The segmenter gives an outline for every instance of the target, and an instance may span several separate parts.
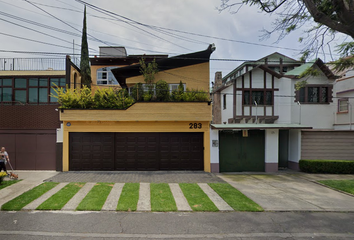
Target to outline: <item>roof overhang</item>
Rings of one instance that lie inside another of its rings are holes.
[[[198,52],[181,55],[169,58],[159,59],[155,59],[158,66],[158,70],[161,71],[183,67],[202,63],[209,62],[211,53],[216,49],[213,45],[209,45],[209,46],[206,50]],[[140,64],[137,64],[125,67],[117,68],[111,70],[117,80],[122,88],[127,88],[126,79],[132,77],[141,75],[140,68]]]
[[[312,129],[312,127],[299,124],[211,124],[211,129],[222,130],[256,130],[275,129]]]

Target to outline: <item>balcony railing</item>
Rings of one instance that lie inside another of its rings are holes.
[[[0,58],[0,71],[34,71],[55,70],[65,70],[65,57],[61,58]],[[76,64],[80,63],[80,58],[72,58],[71,61]]]

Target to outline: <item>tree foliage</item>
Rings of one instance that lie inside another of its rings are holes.
[[[80,67],[81,73],[81,80],[82,84],[89,87],[90,88],[92,83],[91,76],[91,71],[89,59],[89,55],[87,39],[86,20],[86,5],[84,11],[83,29],[82,34],[81,53]]]
[[[354,0],[221,0],[219,11],[235,9],[234,13],[238,11],[245,5],[252,6],[257,6],[263,12],[271,14],[277,14],[277,18],[273,23],[273,28],[269,30],[264,30],[264,37],[268,37],[273,33],[279,33],[278,40],[282,39],[287,35],[297,29],[306,27],[311,23],[311,27],[304,31],[304,35],[298,40],[305,45],[302,52],[303,56],[302,60],[308,57],[317,55],[320,51],[332,51],[329,44],[336,40],[336,33],[342,33],[351,38],[349,42],[341,43],[336,50],[341,54],[341,57],[351,57],[353,63],[354,42],[353,44],[354,34]],[[343,68],[341,59],[334,63],[337,69]],[[346,63],[349,62],[347,58]]]

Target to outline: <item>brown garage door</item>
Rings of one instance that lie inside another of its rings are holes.
[[[9,154],[12,166],[18,170],[56,170],[56,136],[55,131],[43,131],[43,133],[34,133],[30,131],[27,133],[1,133],[0,144],[1,146],[5,146],[7,151]]]
[[[203,133],[70,133],[70,165],[69,169],[77,171],[84,170],[93,170],[144,171],[167,170],[203,170]]]
[[[329,160],[333,159],[338,160],[354,160],[354,132],[348,131],[302,131],[301,148],[301,159],[325,159]]]

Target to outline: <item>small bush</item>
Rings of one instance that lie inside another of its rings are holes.
[[[162,80],[159,80],[156,84],[156,89],[155,87],[156,93],[156,101],[162,101],[164,102],[169,101],[170,96],[169,91],[169,87],[166,81]]]
[[[320,173],[339,174],[354,174],[354,161],[336,160],[300,160],[299,163],[300,170],[304,172],[311,173]]]
[[[143,83],[138,83],[136,84],[132,87],[130,93],[131,91],[131,94],[132,98],[136,101],[141,101],[143,100],[144,90],[142,84]]]

